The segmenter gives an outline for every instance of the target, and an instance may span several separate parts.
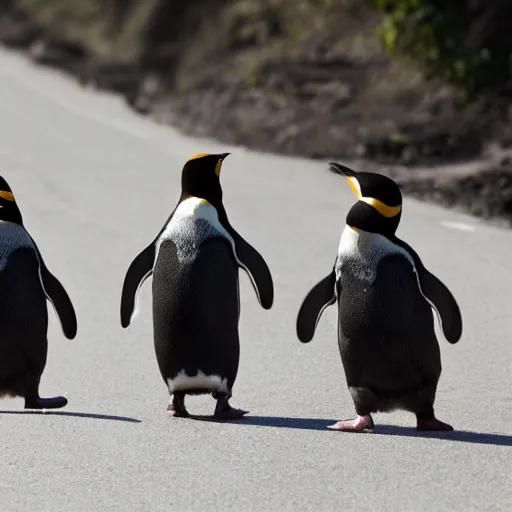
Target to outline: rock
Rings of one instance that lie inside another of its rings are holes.
[[[28,54],[30,58],[39,63],[47,64],[62,67],[67,67],[73,64],[79,64],[87,60],[89,56],[87,50],[79,43],[49,36],[45,36],[34,41],[28,49]]]
[[[42,36],[42,30],[26,16],[18,12],[2,12],[0,19],[0,42],[9,48],[21,50],[29,48],[32,43]]]

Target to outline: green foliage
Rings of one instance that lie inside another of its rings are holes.
[[[258,75],[260,68],[260,64],[258,61],[254,60],[250,65],[248,71],[248,73],[246,77],[246,85],[250,88],[252,88],[256,86],[258,79]]]
[[[503,21],[512,19],[512,2],[501,0],[490,2],[483,0],[474,8],[469,0],[374,0],[377,8],[385,12],[384,19],[380,28],[380,34],[384,45],[389,54],[407,56],[426,68],[428,74],[442,77],[460,89],[466,101],[471,101],[501,89],[511,82],[512,74],[512,37],[510,37],[510,24]]]

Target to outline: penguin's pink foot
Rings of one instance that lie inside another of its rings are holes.
[[[227,399],[218,399],[217,403],[213,418],[217,420],[230,421],[241,419],[245,415],[249,412],[240,409],[232,408]]]
[[[189,417],[189,414],[185,407],[184,402],[184,396],[178,396],[174,395],[172,402],[168,405],[167,410],[172,416],[184,418]]]
[[[436,418],[425,419],[421,419],[417,418],[417,431],[452,431],[454,430],[452,426],[441,421]]]
[[[175,417],[183,417],[181,418],[189,417],[189,413],[188,412],[185,408],[180,408],[182,409],[176,408],[173,404],[169,404],[167,408],[167,410],[170,414],[171,415]]]
[[[349,432],[361,432],[370,431],[374,430],[374,423],[371,415],[366,415],[364,416],[359,416],[352,420],[347,420],[339,421],[333,425],[329,425],[327,428],[333,430]]]

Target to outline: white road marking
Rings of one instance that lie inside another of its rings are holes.
[[[473,232],[477,229],[476,226],[460,222],[450,221],[441,221],[441,225],[443,225],[443,226],[451,229],[455,229],[468,232]]]

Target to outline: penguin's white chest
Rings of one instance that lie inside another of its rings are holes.
[[[220,222],[215,207],[203,199],[192,197],[180,203],[173,216],[166,226],[159,239],[157,245],[156,256],[157,258],[162,243],[167,240],[172,240],[177,250],[177,256],[180,263],[186,263],[194,258],[198,248],[206,239],[216,236],[220,236],[228,240],[234,248],[234,242],[229,234]]]
[[[402,255],[406,257],[414,267],[414,262],[410,255],[402,248],[396,245],[383,235],[362,231],[346,226],[341,236],[339,244],[335,269],[336,273],[336,278],[340,279],[342,273],[348,271],[353,274],[357,279],[371,283],[376,279],[376,270],[380,261],[385,257],[392,255]]]

